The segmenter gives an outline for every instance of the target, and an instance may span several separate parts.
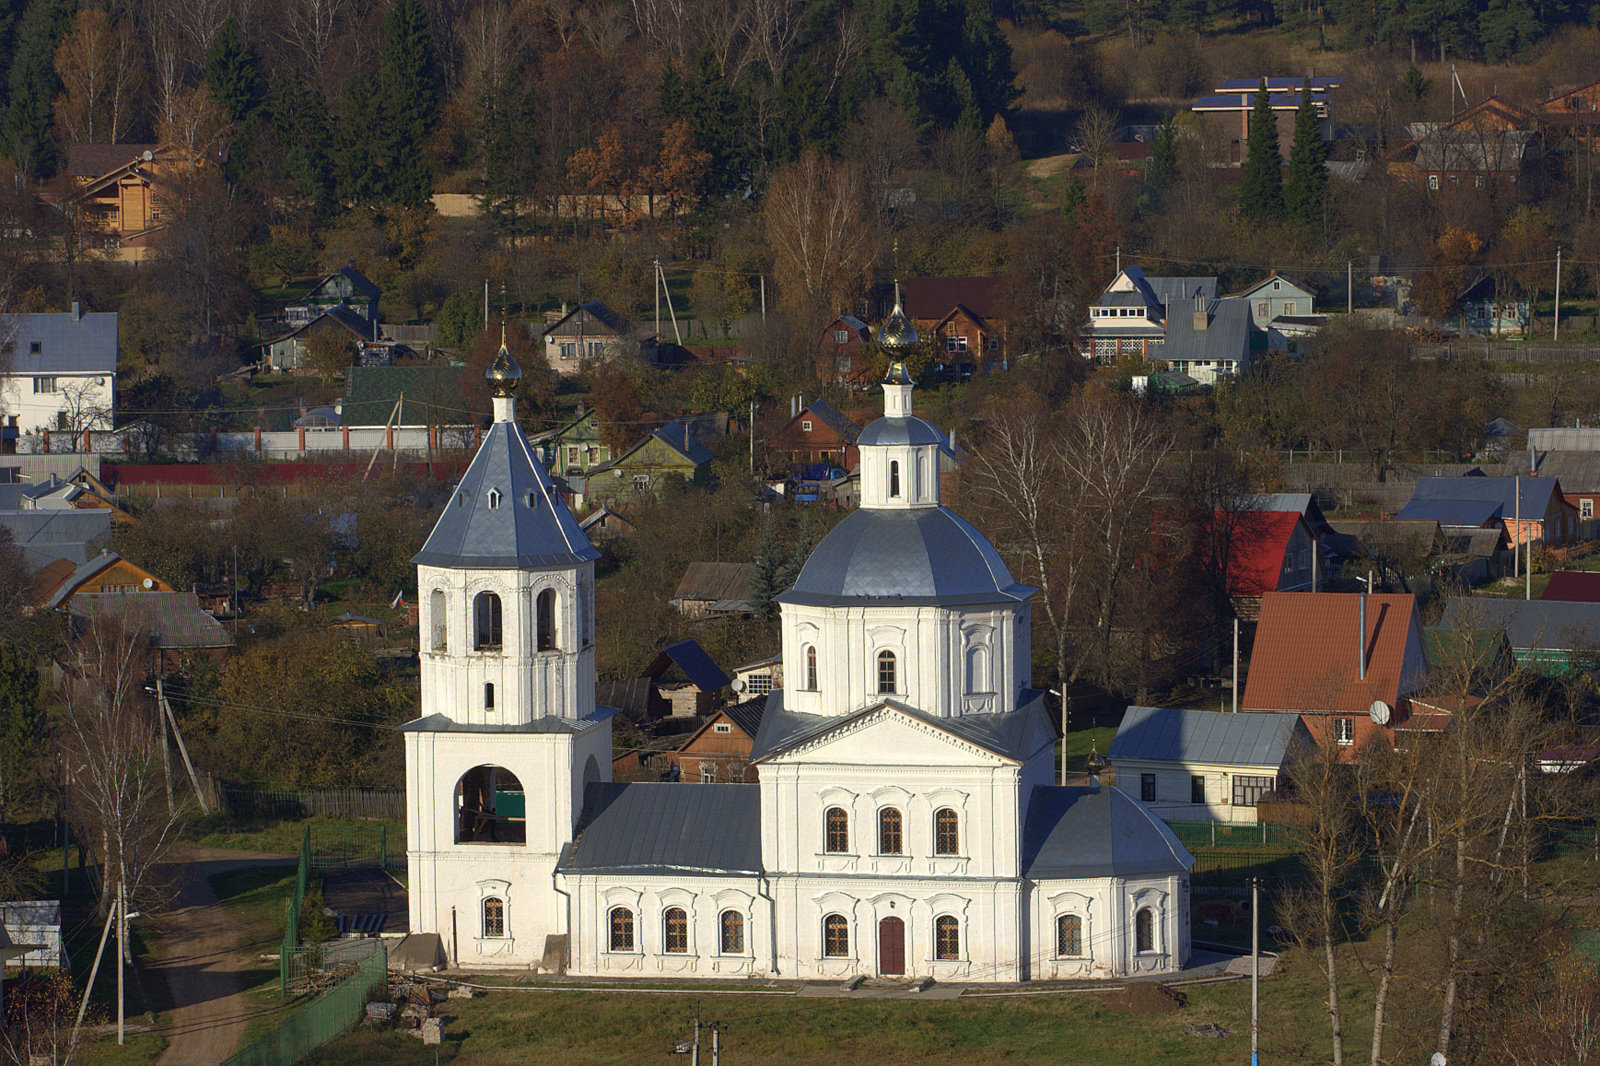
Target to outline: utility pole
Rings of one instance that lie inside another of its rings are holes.
[[[1556,261],[1555,296],[1554,341],[1559,341],[1560,315],[1561,271],[1562,249],[1558,246]]]
[[[720,1033],[723,1027],[721,1022],[713,1022],[711,1026],[712,1034],[712,1066],[720,1066]]]
[[[1520,515],[1521,492],[1520,487],[1520,476],[1516,476],[1515,481],[1515,514],[1516,532],[1513,538],[1514,577],[1519,576],[1518,572],[1521,557],[1516,540],[1521,534]]]
[[[1353,260],[1347,260],[1347,314],[1353,314]]]
[[[117,1031],[119,1047],[125,1043],[125,1004],[124,985],[125,981],[126,923],[124,885],[119,881],[116,904],[117,924]]]
[[[170,726],[181,756],[195,792],[196,800],[204,814],[209,814],[209,807],[203,794],[175,717],[170,705],[164,694],[163,681],[159,676],[156,681],[156,691],[158,700]]]
[[[1239,656],[1240,624],[1237,616],[1233,622],[1233,655],[1232,686],[1232,713],[1238,713],[1239,707],[1238,703],[1239,695]]]
[[[75,1045],[77,1033],[85,1015],[88,1000],[94,984],[113,921],[116,916],[116,911],[112,910],[108,914],[85,988],[73,1029],[72,1041]]]
[[[754,466],[754,413],[757,406],[752,398],[750,402],[749,427],[749,462],[750,472],[753,476]]]
[[[764,274],[759,275],[762,324],[765,325],[767,320],[767,310],[765,286],[765,279]]]
[[[1259,878],[1251,878],[1252,890],[1251,911],[1252,921],[1251,958],[1251,1066],[1258,1066],[1259,1024],[1259,896]]]
[[[700,1066],[700,1039],[701,1021],[697,1013],[694,1024],[694,1035],[691,1050],[691,1066]]]
[[[1064,787],[1067,783],[1067,741],[1069,710],[1069,699],[1065,682],[1063,682],[1060,692],[1061,708],[1061,720],[1062,742],[1059,784]]]
[[[661,297],[660,274],[660,264],[659,257],[655,257],[653,261],[656,273],[653,279],[655,299],[654,330],[658,345],[660,336],[660,313]]]

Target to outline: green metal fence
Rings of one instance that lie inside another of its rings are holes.
[[[366,956],[353,963],[353,970],[332,988],[289,1016],[274,1030],[226,1060],[223,1066],[292,1066],[320,1045],[351,1028],[359,1021],[370,998],[387,986],[387,954],[382,942],[374,938],[351,942],[365,950]]]
[[[1295,827],[1282,825],[1193,821],[1173,821],[1166,824],[1186,847],[1192,850],[1198,847],[1296,847]]]
[[[294,892],[287,902],[286,924],[280,951],[280,992],[286,999],[289,994],[290,968],[298,945],[300,920],[311,864],[311,845],[310,826],[305,826]]]

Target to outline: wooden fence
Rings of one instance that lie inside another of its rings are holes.
[[[403,821],[405,817],[405,794],[403,790],[387,789],[270,789],[219,785],[208,781],[209,800],[228,817],[237,819],[269,818],[297,820],[315,816],[390,821]]]

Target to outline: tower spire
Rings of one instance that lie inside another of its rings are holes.
[[[485,375],[491,389],[494,423],[515,421],[515,393],[523,375],[521,368],[510,355],[506,339],[506,325],[503,317],[499,351]]]

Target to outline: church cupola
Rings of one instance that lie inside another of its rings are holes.
[[[879,345],[892,360],[882,383],[884,395],[884,416],[867,425],[856,442],[860,450],[861,504],[863,508],[896,509],[939,507],[938,479],[941,453],[950,450],[945,436],[933,425],[915,416],[913,408],[914,381],[905,363],[920,343],[915,330],[903,312],[897,284],[895,307],[879,332]]]
[[[502,323],[501,347],[485,375],[491,389],[493,417],[494,423],[511,422],[515,420],[515,392],[521,381],[524,372],[511,356],[506,343],[505,327]]]

